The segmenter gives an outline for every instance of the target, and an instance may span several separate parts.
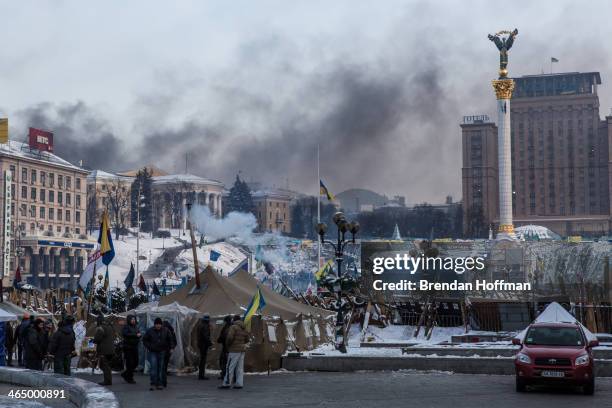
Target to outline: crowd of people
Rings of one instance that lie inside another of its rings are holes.
[[[166,388],[169,361],[177,345],[177,337],[173,327],[169,321],[156,318],[153,325],[142,334],[135,315],[128,316],[119,336],[117,336],[111,322],[102,315],[98,315],[93,341],[96,346],[97,364],[103,374],[103,380],[100,384],[106,386],[112,385],[112,367],[116,352],[116,341],[120,338],[124,370],[120,375],[128,384],[135,384],[134,374],[139,364],[139,349],[140,343],[144,347],[149,365],[150,391]],[[33,370],[44,370],[52,365],[55,373],[71,376],[71,361],[76,355],[75,345],[74,318],[66,315],[54,332],[52,320],[46,320],[25,314],[20,323],[14,330],[7,325],[5,344],[8,366],[12,365],[13,354],[16,345],[18,365]],[[232,388],[239,389],[243,387],[244,364],[245,353],[252,336],[239,315],[225,317],[223,325],[216,340],[220,347],[219,364],[221,371],[219,378],[223,381],[219,388],[224,389]],[[197,331],[197,344],[200,355],[198,371],[198,379],[207,381],[206,366],[209,349],[213,346],[210,316],[204,313],[198,324]]]
[[[52,319],[45,320],[26,314],[14,330],[9,324],[5,328],[5,352],[8,366],[13,366],[13,355],[17,346],[17,365],[34,370],[43,370],[48,366],[53,365],[55,374],[71,375],[70,364],[72,357],[76,356],[74,327],[75,319],[71,316],[65,316],[55,331]]]

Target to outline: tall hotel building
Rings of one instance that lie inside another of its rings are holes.
[[[598,86],[602,83],[598,72],[533,75],[514,78],[515,88],[511,102],[513,214],[515,226],[531,224],[544,225],[562,236],[575,235],[597,236],[610,234],[612,229],[612,116],[600,118]],[[496,226],[498,222],[497,126],[484,117],[465,117],[461,126],[463,155],[462,184],[464,204],[464,229],[467,234],[475,232],[473,226],[480,224]]]

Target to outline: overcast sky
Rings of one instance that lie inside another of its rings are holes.
[[[315,160],[317,142],[321,147],[321,174],[332,193],[355,187],[368,188],[381,193],[405,195],[408,202],[442,202],[447,194],[461,198],[460,122],[463,115],[494,114],[495,99],[490,81],[497,76],[498,53],[486,34],[517,27],[520,33],[510,53],[510,76],[550,72],[550,56],[560,59],[554,71],[601,71],[601,115],[609,114],[612,101],[612,74],[610,51],[612,5],[608,2],[546,1],[286,1],[98,1],[0,1],[0,116],[10,117],[12,139],[24,140],[29,125],[55,131],[55,152],[74,162],[82,159],[89,167],[118,172],[151,162],[170,172],[184,172],[187,157],[188,172],[230,183],[239,170],[246,179],[294,188],[312,194],[317,186]]]

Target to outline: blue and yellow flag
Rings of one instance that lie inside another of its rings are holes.
[[[259,287],[258,287],[256,292],[245,312],[243,319],[246,327],[250,330],[250,325],[251,319],[253,315],[265,307],[266,303],[264,298]]]
[[[108,267],[107,265],[104,281],[104,287],[105,291],[108,291],[110,285],[109,272]]]
[[[329,191],[322,181],[321,179],[320,182],[320,195],[322,195],[326,196],[329,201],[333,201],[335,200],[335,196]]]
[[[114,247],[112,240],[111,231],[109,225],[108,215],[107,211],[104,211],[101,222],[98,241],[100,245],[100,253],[102,256],[102,260],[104,265],[109,265],[115,255]]]
[[[318,282],[322,280],[325,276],[329,274],[329,272],[333,271],[333,260],[328,260],[315,274],[316,281]]]

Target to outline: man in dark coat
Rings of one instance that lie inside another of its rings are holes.
[[[208,380],[205,374],[206,365],[207,357],[207,352],[209,348],[212,344],[211,339],[210,320],[210,316],[208,314],[204,314],[201,320],[200,324],[198,328],[198,347],[200,352],[199,373],[199,380]]]
[[[45,352],[44,329],[43,330],[44,323],[42,319],[36,319],[33,324],[28,325],[25,347],[25,366],[29,369],[42,371],[42,363],[45,356]]]
[[[224,379],[227,367],[228,355],[228,351],[226,343],[227,334],[232,324],[232,315],[227,315],[224,319],[224,324],[217,339],[217,343],[221,344],[222,348],[219,357],[219,365],[221,372],[219,379]]]
[[[168,320],[163,321],[163,325],[169,332],[171,336],[171,340],[170,347],[166,351],[164,357],[162,375],[161,381],[163,387],[167,387],[167,377],[169,361],[172,353],[177,344],[176,334],[172,326]]]
[[[131,384],[135,383],[133,375],[138,363],[139,356],[138,349],[141,337],[141,333],[137,325],[136,315],[128,315],[126,325],[122,328],[123,346],[123,353],[125,364],[125,371],[121,374],[125,381]]]
[[[104,380],[98,384],[106,386],[112,385],[112,377],[111,364],[114,354],[114,331],[110,323],[106,321],[101,313],[97,317],[97,326],[94,337],[94,342],[96,345],[96,349],[99,360],[99,367],[103,372]]]
[[[12,366],[13,353],[14,347],[16,341],[16,337],[15,332],[10,322],[5,322],[5,352],[6,356],[7,366]]]
[[[143,337],[143,344],[148,352],[147,356],[150,367],[150,390],[163,389],[162,382],[165,355],[169,350],[172,351],[177,343],[172,343],[172,335],[166,327],[163,328],[162,319],[158,317],[155,319],[153,327],[149,328]]]
[[[75,334],[73,330],[74,318],[71,316],[67,316],[61,324],[57,331],[52,335],[49,344],[48,352],[53,356],[54,366],[54,373],[70,376],[71,374],[70,366],[72,357],[76,355],[75,348]]]
[[[18,350],[18,366],[24,366],[25,356],[25,349],[27,341],[28,328],[33,321],[34,320],[30,319],[34,317],[26,313],[25,313],[20,324],[18,326],[16,330],[16,334]]]

